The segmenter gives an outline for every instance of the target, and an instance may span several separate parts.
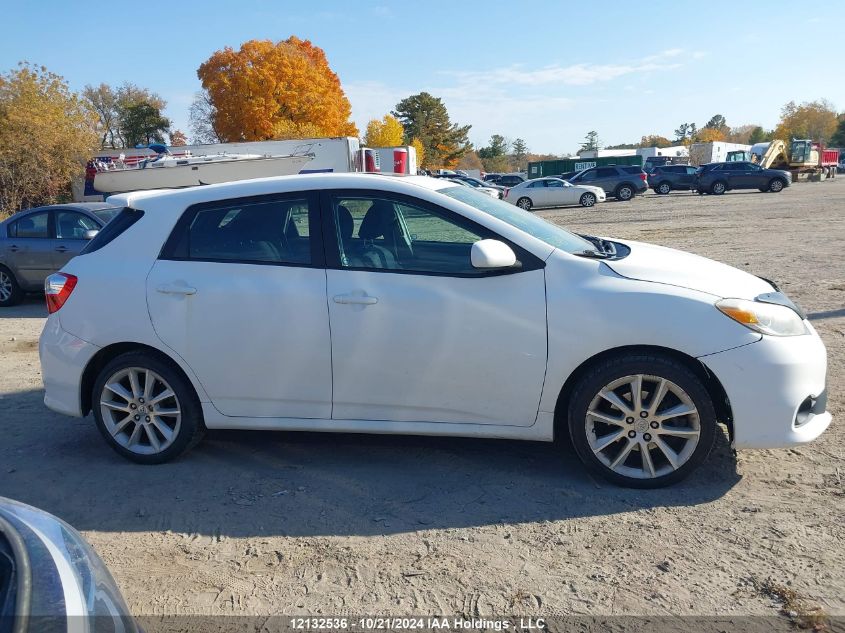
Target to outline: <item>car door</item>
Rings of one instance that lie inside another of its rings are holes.
[[[723,167],[729,175],[730,188],[735,189],[746,189],[754,187],[753,180],[753,175],[748,168],[748,163],[742,162],[725,163]]]
[[[695,179],[696,167],[692,166],[685,166],[680,168],[682,170],[678,177],[679,181],[680,188],[684,188],[687,189],[691,188]]]
[[[8,226],[8,238],[5,242],[5,259],[20,283],[28,288],[41,287],[46,277],[56,270],[53,266],[53,255],[54,241],[52,234],[49,209],[24,214]]]
[[[147,294],[150,316],[157,335],[192,367],[217,410],[228,416],[287,418],[331,418],[331,348],[317,194],[296,193],[218,201],[187,208],[148,275]]]
[[[550,193],[548,189],[548,181],[543,179],[536,179],[527,186],[528,194],[531,199],[534,206],[548,206],[550,203]]]
[[[746,176],[749,188],[768,188],[769,184],[769,179],[764,170],[759,165],[751,163],[745,163],[747,171]]]
[[[498,238],[494,233],[438,206],[413,198],[379,192],[348,191],[325,193],[323,207],[328,223],[323,233],[334,237],[327,245],[327,287],[332,335],[333,383],[333,419],[530,426],[535,423],[546,363],[545,295],[543,262],[514,246],[522,267],[487,272],[472,267],[470,255],[472,244],[482,238]]]
[[[89,216],[74,210],[60,209],[55,209],[53,213],[55,225],[55,240],[53,252],[53,270],[59,270],[73,257],[77,255],[89,241],[85,236],[90,231],[100,231],[101,224]]]
[[[548,180],[546,189],[547,203],[550,206],[562,206],[574,204],[573,195],[573,188],[565,185],[563,181],[557,180]]]

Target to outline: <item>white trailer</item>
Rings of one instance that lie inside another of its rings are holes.
[[[693,143],[689,150],[690,164],[696,166],[708,163],[717,162],[723,162],[727,160],[728,153],[734,151],[750,151],[751,145],[723,142],[708,142],[706,143]]]

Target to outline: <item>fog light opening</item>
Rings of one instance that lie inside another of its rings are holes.
[[[809,395],[801,404],[799,407],[795,417],[794,426],[796,428],[800,427],[810,421],[814,414],[814,410],[816,403],[816,399]]]

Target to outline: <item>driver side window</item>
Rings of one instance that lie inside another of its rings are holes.
[[[340,264],[343,268],[463,275],[484,274],[485,271],[473,268],[471,262],[472,244],[486,237],[494,237],[487,231],[450,216],[403,201],[373,196],[337,196],[332,199],[332,212],[338,240]]]

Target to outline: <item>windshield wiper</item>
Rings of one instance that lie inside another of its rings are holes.
[[[573,254],[585,257],[601,259],[609,258],[611,256],[609,253],[601,251],[586,249],[588,250],[578,251]]]

